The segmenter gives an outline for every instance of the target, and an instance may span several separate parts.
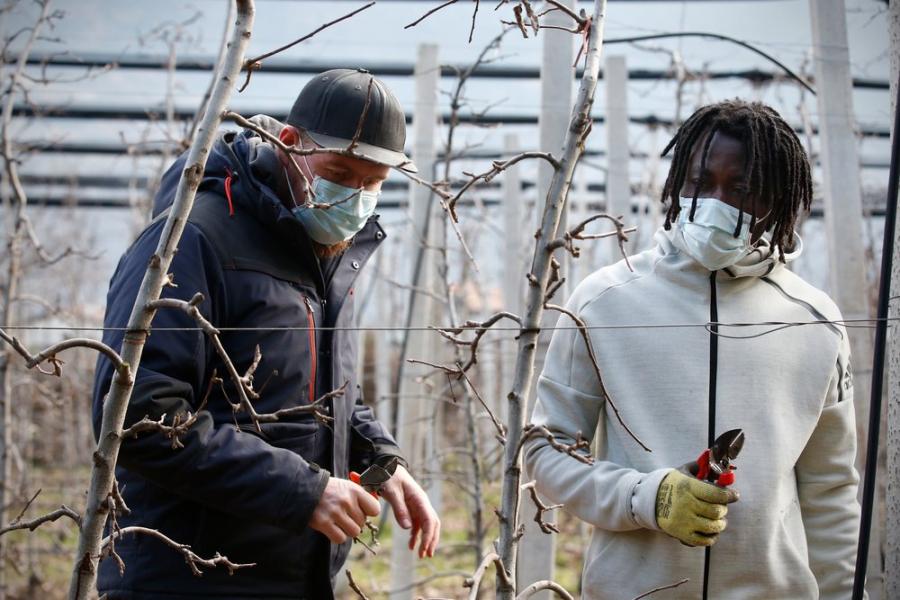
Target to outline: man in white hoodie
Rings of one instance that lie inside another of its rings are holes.
[[[532,423],[547,427],[561,443],[597,433],[598,458],[590,465],[555,450],[545,438],[533,437],[524,446],[526,468],[542,494],[595,528],[583,572],[584,599],[622,599],[689,578],[688,583],[658,594],[659,598],[847,599],[852,587],[858,529],[856,446],[848,338],[835,302],[785,267],[803,251],[794,227],[799,212],[809,209],[813,186],[807,156],[791,127],[769,106],[735,100],[702,107],[683,124],[664,152],[675,149],[662,200],[669,204],[664,228],[657,231],[654,248],[599,270],[584,279],[567,305],[587,326],[580,332],[564,314],[554,334],[539,381]],[[699,481],[685,467],[723,431],[742,428],[747,440],[738,458],[735,491]],[[622,421],[653,451],[647,451],[623,428]],[[779,323],[811,323],[803,326],[783,326]]]

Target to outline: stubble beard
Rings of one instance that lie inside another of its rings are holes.
[[[313,241],[314,252],[318,258],[331,258],[339,255],[346,251],[351,245],[351,240],[347,240],[331,245],[321,244],[317,242]]]

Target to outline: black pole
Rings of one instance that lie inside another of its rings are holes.
[[[859,541],[853,590],[852,600],[862,600],[864,592],[874,496],[881,411],[888,310],[890,291],[893,247],[895,232],[898,186],[898,176],[900,176],[900,98],[895,98],[895,114],[884,229],[884,235],[874,351],[868,436]]]

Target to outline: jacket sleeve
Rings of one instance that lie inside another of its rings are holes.
[[[180,439],[183,448],[173,448],[173,442],[159,433],[146,433],[124,439],[120,450],[119,465],[174,493],[193,501],[248,519],[254,519],[298,532],[305,528],[326,484],[329,475],[291,451],[270,446],[265,441],[230,424],[216,424],[208,411],[202,410],[192,428]],[[177,309],[158,310],[146,342],[126,416],[126,427],[146,416],[171,423],[174,415],[197,411],[210,377],[207,367],[214,348],[190,317]],[[186,228],[170,270],[178,287],[165,287],[163,297],[188,299],[199,291],[206,297],[199,307],[204,316],[216,325],[227,303],[218,260],[202,234],[190,224]],[[161,222],[148,228],[121,260],[111,282],[105,324],[111,328],[124,327],[162,226]],[[99,434],[103,405],[114,369],[102,355],[97,364],[93,401],[94,435]],[[122,331],[107,330],[103,340],[114,348],[122,347]],[[171,331],[166,328],[191,328],[191,331]]]
[[[365,405],[360,396],[355,403],[351,417],[351,449],[350,466],[352,470],[362,471],[378,459],[394,456],[398,457],[403,465],[408,467],[408,463],[397,443],[389,432],[386,426],[376,419],[371,407]]]
[[[601,460],[588,465],[554,449],[544,437],[532,436],[524,445],[525,470],[536,482],[536,488],[540,494],[554,503],[563,504],[566,511],[599,528],[615,531],[622,531],[643,528],[658,529],[655,516],[655,502],[659,484],[670,469],[662,469],[646,473]],[[545,426],[553,433],[557,442],[573,444],[579,432],[587,439],[592,439],[598,425],[605,417],[605,404],[581,334],[563,314],[559,321],[560,328],[555,329],[537,385],[537,398],[531,421],[535,426]],[[577,313],[577,308],[570,303],[569,310]]]
[[[859,477],[854,465],[857,447],[852,383],[847,336],[845,331],[841,348],[819,420],[795,467],[802,518],[805,527],[810,565],[817,579],[821,600],[836,600],[850,597],[854,578],[860,513],[857,495]]]

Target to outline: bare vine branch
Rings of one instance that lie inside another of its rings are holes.
[[[534,480],[520,487],[523,490],[527,490],[537,510],[534,519],[543,533],[548,534],[561,532],[556,524],[542,520],[544,513],[553,511],[563,507],[563,504],[547,505],[540,499],[535,488],[536,483]]]
[[[521,317],[506,311],[501,311],[491,316],[483,322],[467,321],[460,327],[456,328],[435,328],[438,333],[455,344],[470,348],[470,355],[468,361],[458,368],[462,371],[467,371],[477,363],[477,356],[478,346],[482,338],[493,325],[503,319],[509,319],[521,326],[522,322]],[[457,337],[466,330],[470,330],[474,331],[474,336],[470,341]]]
[[[457,363],[460,377],[464,379],[475,396],[488,415],[497,432],[497,438],[501,444],[505,444],[507,431],[506,427],[494,414],[484,400],[468,376],[459,363]]]
[[[105,355],[113,364],[120,375],[124,377],[130,377],[130,367],[122,359],[118,353],[108,346],[100,341],[88,338],[71,338],[52,345],[37,354],[32,355],[16,337],[8,335],[4,330],[0,328],[0,338],[6,342],[19,354],[25,359],[27,368],[31,369],[37,367],[40,372],[49,375],[60,376],[63,362],[55,356],[60,352],[77,347],[84,347],[95,350]],[[52,372],[41,369],[39,365],[46,361],[52,365]]]
[[[353,152],[358,145],[365,121],[370,107],[372,90],[374,79],[375,78],[370,75],[368,83],[366,96],[363,109],[357,123],[357,127],[350,143],[347,148],[347,151]]]
[[[362,591],[354,580],[351,572],[348,568],[344,571],[348,581],[348,584],[352,591],[358,595],[361,600],[369,600],[368,596]]]
[[[480,181],[484,183],[488,183],[505,170],[523,160],[530,159],[541,159],[547,161],[553,168],[558,170],[561,167],[559,161],[548,152],[529,151],[521,153],[504,161],[492,161],[491,169],[479,174],[466,173],[470,178],[457,192],[449,201],[446,208],[454,222],[458,222],[458,217],[455,210],[456,205],[459,199],[473,186]]]
[[[255,13],[254,0],[236,0],[237,16],[225,59],[219,70],[209,104],[189,150],[170,211],[166,219],[156,248],[149,261],[135,299],[135,307],[129,318],[121,352],[122,361],[135,371],[139,368],[142,352],[155,312],[149,305],[158,298],[169,277],[168,272],[195,198],[210,150],[237,77],[252,30]],[[80,600],[87,597],[95,587],[98,560],[101,553],[104,530],[110,516],[108,500],[115,480],[114,473],[122,440],[120,436],[135,381],[118,373],[113,379],[103,409],[86,503],[86,508],[71,576],[68,596],[70,600]]]
[[[556,582],[548,580],[542,580],[531,584],[524,589],[516,598],[516,600],[526,600],[539,592],[547,590],[552,591],[564,600],[574,600],[573,596],[560,585]]]
[[[191,550],[189,545],[177,542],[157,530],[139,526],[131,526],[116,530],[113,534],[104,538],[101,542],[101,556],[109,556],[110,549],[115,541],[129,534],[138,534],[150,536],[162,542],[182,554],[185,561],[195,576],[202,576],[201,568],[211,568],[224,567],[231,575],[239,570],[256,566],[256,563],[235,563],[217,552],[213,558],[204,559]]]
[[[373,6],[377,2],[373,1],[343,16],[322,25],[310,33],[276,49],[253,58],[245,59],[242,69],[248,72],[245,81],[237,92],[243,92],[249,84],[253,72],[261,69],[263,60],[286,50],[316,35],[327,28],[351,17]]]
[[[675,588],[682,585],[690,580],[689,578],[685,578],[675,583],[655,588],[636,597],[632,600],[641,600],[657,592]]]
[[[258,345],[253,360],[244,375],[240,374],[221,342],[220,333],[200,312],[198,306],[205,299],[201,293],[197,293],[188,301],[171,298],[158,299],[147,304],[149,309],[172,308],[180,310],[190,316],[209,337],[218,355],[222,361],[239,395],[239,400],[236,404],[228,400],[234,412],[246,412],[259,433],[263,432],[259,424],[276,422],[283,419],[303,414],[312,414],[320,423],[329,423],[333,418],[322,411],[324,402],[343,395],[350,381],[345,381],[343,385],[308,404],[281,409],[273,413],[260,414],[255,410],[252,401],[259,399],[259,393],[253,388],[253,376],[262,358]]]
[[[477,600],[480,586],[487,569],[493,564],[496,569],[498,579],[502,580],[507,585],[513,585],[509,574],[503,566],[500,556],[495,552],[491,552],[484,557],[472,576],[464,581],[463,586],[469,588],[468,600]]]
[[[172,449],[184,448],[180,438],[192,427],[207,404],[210,395],[215,385],[219,385],[223,382],[214,369],[202,401],[195,412],[186,414],[178,413],[173,416],[171,425],[165,425],[166,414],[161,415],[157,421],[146,416],[122,432],[122,437],[136,437],[139,433],[154,432],[161,433],[170,440]]]
[[[549,430],[546,426],[536,426],[533,424],[527,424],[523,430],[523,434],[519,444],[519,451],[521,447],[530,438],[536,436],[544,437],[552,448],[573,458],[578,461],[591,466],[594,462],[594,458],[590,454],[583,452],[590,449],[590,442],[584,438],[582,432],[577,432],[575,440],[572,444],[565,444],[557,440],[555,434]]]
[[[417,25],[430,16],[446,7],[456,3],[459,0],[448,0],[440,5],[427,11],[424,15],[412,22],[404,26],[404,29],[408,29]]]
[[[653,451],[631,430],[622,417],[615,402],[612,398],[605,386],[604,381],[587,327],[583,320],[572,312],[564,307],[553,304],[545,303],[545,308],[549,310],[554,310],[568,316],[575,324],[585,343],[586,348],[591,365],[595,373],[602,396],[612,409],[618,421],[633,440],[647,452]]]
[[[72,509],[62,504],[59,509],[31,520],[23,522],[17,519],[7,526],[0,529],[0,536],[13,531],[26,529],[33,531],[42,525],[49,522],[53,522],[65,516],[73,521],[81,528],[81,516]]]

